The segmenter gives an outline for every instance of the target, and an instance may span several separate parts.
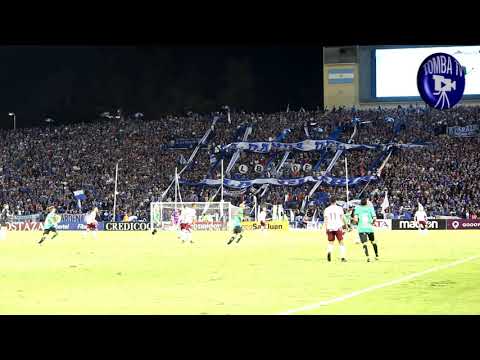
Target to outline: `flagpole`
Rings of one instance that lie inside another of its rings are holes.
[[[177,167],[175,167],[175,178],[174,180],[175,184],[174,182],[175,192],[175,197],[174,195],[175,199],[174,206],[175,212],[177,209],[177,194],[178,180],[177,175],[178,177],[177,172]]]
[[[347,159],[347,155],[345,155],[345,167],[346,185],[346,191],[347,205],[347,209],[349,205],[349,196],[348,179],[348,170]]]
[[[221,202],[225,201],[224,200],[224,161],[222,157],[221,162]]]
[[[122,161],[122,159],[119,159],[116,164],[115,177],[114,196],[113,215],[113,221],[116,221],[116,200],[117,194],[118,176],[118,166],[120,161]]]

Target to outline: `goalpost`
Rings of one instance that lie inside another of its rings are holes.
[[[239,214],[243,214],[243,209],[235,206],[228,202],[221,202],[183,202],[179,203],[173,202],[152,202],[150,211],[151,229],[164,230],[175,230],[172,221],[172,215],[176,209],[191,208],[195,209],[196,213],[196,217],[194,221],[193,228],[195,230],[225,231],[229,229],[229,225],[232,217]]]
[[[180,190],[179,175],[175,167],[174,181],[172,185],[174,185],[174,201],[164,202],[165,201],[150,202],[150,217],[151,229],[164,230],[174,230],[174,226],[172,220],[172,216],[175,211],[185,208],[191,208],[195,209],[196,215],[193,226],[193,230],[228,230],[230,222],[233,216],[240,215],[243,217],[243,209],[223,200],[224,191],[223,180],[223,158],[221,164],[221,176],[222,182],[220,188],[211,200],[215,198],[216,194],[220,191],[221,197],[221,201],[217,202],[213,201],[203,202],[183,202]],[[162,199],[170,189],[170,186],[163,194]]]

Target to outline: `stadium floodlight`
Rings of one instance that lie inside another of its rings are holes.
[[[12,112],[8,113],[9,116],[13,116],[13,119],[14,129],[16,129],[16,114]]]

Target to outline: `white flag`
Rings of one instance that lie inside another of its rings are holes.
[[[385,197],[381,205],[382,213],[385,214],[385,209],[389,208],[390,206],[388,198],[388,191],[385,192]]]

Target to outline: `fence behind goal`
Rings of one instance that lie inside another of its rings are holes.
[[[194,230],[228,230],[232,217],[239,214],[243,216],[243,209],[232,205],[230,202],[184,202],[180,203],[170,202],[152,202],[150,214],[152,229],[167,230],[176,230],[173,223],[173,215],[175,210],[180,210],[187,208],[193,208],[195,211],[195,217],[193,227]]]

